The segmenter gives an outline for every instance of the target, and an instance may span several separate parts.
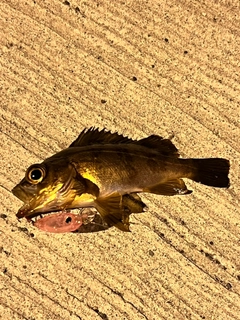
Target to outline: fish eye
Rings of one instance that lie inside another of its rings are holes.
[[[45,177],[46,173],[45,169],[42,167],[33,166],[28,169],[26,176],[27,180],[33,184],[35,184],[40,183],[43,179]]]

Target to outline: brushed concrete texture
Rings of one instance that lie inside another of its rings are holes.
[[[112,1],[2,0],[0,6],[0,86],[1,90],[0,111],[0,229],[1,265],[0,318],[6,320],[25,319],[29,320],[126,319],[134,320],[173,319],[240,319],[240,183],[239,159],[240,155],[240,59],[240,5],[238,0],[224,1],[194,1],[184,0],[162,1]],[[52,234],[41,232],[24,220],[18,221],[15,215],[21,203],[10,191],[19,182],[28,166],[38,162],[68,146],[84,127],[103,127],[137,139],[154,133],[166,137],[174,134],[173,141],[183,157],[225,157],[231,161],[231,186],[228,190],[211,188],[186,180],[188,187],[194,191],[191,195],[168,197],[146,194],[142,197],[149,207],[148,213],[131,215],[131,233],[123,233],[114,228],[98,233],[76,234]]]

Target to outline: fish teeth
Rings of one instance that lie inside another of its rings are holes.
[[[42,213],[32,218],[31,217],[31,221],[35,223],[36,221],[43,218],[44,217],[52,214],[52,212],[48,212],[50,213]]]
[[[42,213],[30,219],[34,223],[38,220],[43,218],[44,217],[54,214],[59,213],[72,213],[77,215],[82,213],[83,209],[80,208],[78,209],[64,210],[52,212]]]

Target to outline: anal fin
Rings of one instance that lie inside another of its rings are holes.
[[[125,211],[131,213],[139,213],[143,212],[147,210],[147,206],[145,204],[138,195],[137,193],[130,193],[132,194],[127,194],[123,195],[122,200],[122,205]]]
[[[182,195],[189,194],[193,191],[187,189],[187,188],[183,180],[181,179],[173,179],[175,180],[170,180],[161,184],[158,184],[145,189],[144,192],[147,192],[162,195],[170,196],[177,195]]]

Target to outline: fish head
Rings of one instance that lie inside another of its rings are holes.
[[[15,196],[25,203],[23,205],[18,211],[17,216],[19,218],[25,217],[30,219],[43,213],[46,213],[60,211],[70,208],[76,196],[79,196],[84,193],[85,189],[84,179],[80,176],[73,165],[65,161],[61,161],[58,158],[58,161],[46,162],[32,165],[26,170],[25,177],[14,187],[12,191]]]

